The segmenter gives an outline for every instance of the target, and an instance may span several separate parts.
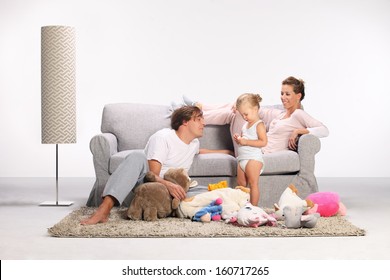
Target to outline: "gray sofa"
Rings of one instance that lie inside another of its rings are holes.
[[[99,206],[102,200],[101,196],[107,180],[127,155],[134,150],[143,150],[150,136],[158,130],[165,127],[170,127],[170,119],[167,117],[169,106],[125,103],[107,104],[103,110],[101,129],[102,133],[93,137],[90,142],[90,148],[93,155],[93,160],[96,176],[96,180],[87,202],[87,206]],[[264,155],[265,169],[259,180],[260,194],[259,207],[270,207],[279,200],[280,195],[289,184],[293,183],[298,188],[300,197],[304,198],[311,193],[319,191],[314,173],[315,155],[320,149],[320,140],[315,136],[308,134],[300,137],[298,145],[298,151],[283,151]],[[206,186],[210,183],[215,183],[226,179],[230,188],[236,186],[236,159],[232,156],[224,154],[201,154],[196,156],[189,172],[191,178],[198,181],[200,186],[191,191],[190,195],[207,190]],[[211,125],[205,127],[204,134],[200,141],[201,148],[214,149],[228,149],[233,150],[233,146],[228,125]],[[131,196],[125,200],[124,205],[129,203]]]

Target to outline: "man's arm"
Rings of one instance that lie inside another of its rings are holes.
[[[234,156],[234,152],[230,150],[216,150],[204,149],[200,149],[199,152],[199,154],[216,153],[228,154]]]
[[[160,162],[156,160],[148,160],[149,170],[154,173],[157,182],[162,183],[168,190],[172,197],[182,200],[186,197],[186,194],[184,190],[181,186],[165,180],[159,176],[161,169],[162,166]]]

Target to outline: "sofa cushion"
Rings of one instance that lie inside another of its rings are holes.
[[[143,149],[148,141],[149,137],[157,131],[163,128],[170,127],[170,118],[166,117],[169,106],[140,104],[124,103],[118,103],[116,104],[109,104],[105,105],[103,112],[101,130],[104,133],[112,133],[117,137],[118,143],[118,151],[125,151],[131,149]]]
[[[188,173],[190,177],[207,176],[236,176],[236,161],[235,157],[226,154],[214,153],[207,154],[200,154],[195,156],[193,163]]]
[[[200,143],[200,148],[211,149],[215,150],[220,149],[225,149],[233,151],[234,148],[230,132],[230,126],[228,125],[206,125],[204,129],[203,136],[199,139]]]
[[[262,155],[265,163],[263,175],[273,175],[282,174],[295,173],[300,170],[300,161],[298,153],[290,150],[285,151],[281,151]]]

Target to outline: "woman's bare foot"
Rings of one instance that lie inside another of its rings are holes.
[[[193,105],[199,108],[201,111],[202,109],[202,103],[197,102]]]
[[[110,212],[114,205],[114,199],[109,196],[104,197],[104,198],[102,203],[94,214],[90,217],[80,222],[81,225],[93,225],[99,223],[104,223],[108,221],[108,219]]]
[[[201,111],[202,109],[202,104],[198,102],[194,101],[187,97],[188,96],[183,95],[182,97],[183,101],[184,104],[188,106],[195,106],[199,108]]]

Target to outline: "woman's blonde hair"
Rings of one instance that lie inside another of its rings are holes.
[[[237,98],[236,104],[236,108],[238,108],[243,104],[249,104],[250,106],[260,108],[260,102],[262,101],[262,97],[258,94],[250,93],[244,93]]]

